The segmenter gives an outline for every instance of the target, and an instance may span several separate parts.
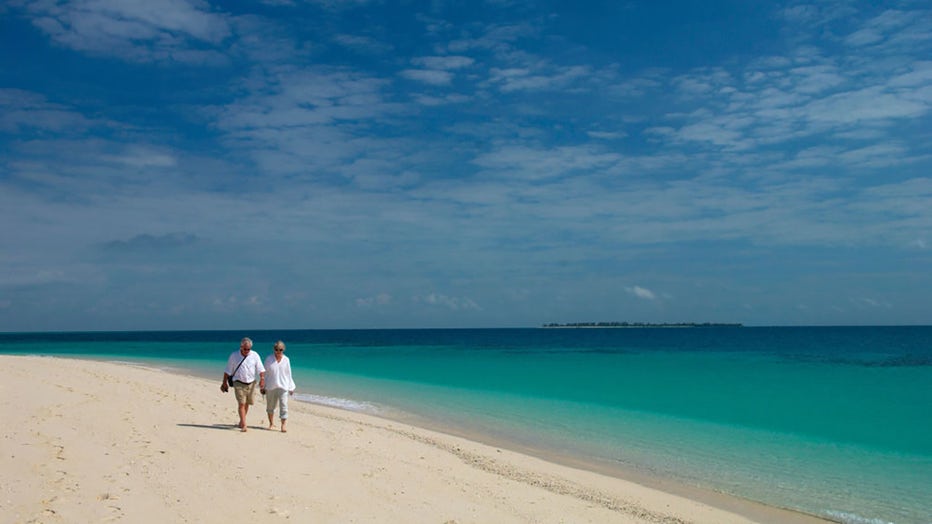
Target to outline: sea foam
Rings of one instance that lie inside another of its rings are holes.
[[[844,524],[894,524],[894,523],[883,519],[875,518],[868,518],[849,512],[829,510],[825,512],[825,516],[834,521],[840,522]]]
[[[377,413],[381,410],[373,404],[366,402],[355,401],[349,399],[310,394],[296,394],[295,399],[304,402],[327,406],[334,407],[351,411],[367,413]]]

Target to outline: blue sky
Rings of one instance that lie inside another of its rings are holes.
[[[12,0],[0,7],[0,204],[3,210],[0,258],[0,331],[271,328],[503,327],[579,321],[734,322],[756,325],[930,324],[932,316],[932,8],[928,1],[606,1],[602,2],[289,0],[230,2],[195,0]]]

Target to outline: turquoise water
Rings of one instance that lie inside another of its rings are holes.
[[[250,335],[264,356],[279,337],[287,343],[300,393],[300,399],[413,419],[549,453],[671,477],[687,483],[847,522],[932,523],[932,327],[849,328],[556,329],[106,333],[0,335],[0,352],[65,355],[154,363],[217,378],[241,336]]]

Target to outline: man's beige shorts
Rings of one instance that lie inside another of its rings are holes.
[[[253,405],[254,401],[255,381],[248,384],[238,381],[234,381],[234,389],[235,397],[239,405],[240,404]]]

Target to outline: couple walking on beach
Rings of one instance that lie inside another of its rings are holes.
[[[257,377],[261,394],[266,397],[266,408],[270,429],[274,429],[274,412],[277,406],[279,410],[281,432],[286,432],[286,423],[288,416],[288,397],[293,395],[296,387],[292,377],[290,361],[284,354],[285,344],[280,340],[273,345],[273,353],[268,356],[263,363],[258,353],[252,350],[253,341],[247,337],[241,340],[240,350],[232,353],[228,360],[220,388],[225,394],[232,385],[238,406],[239,422],[238,426],[243,433],[247,431],[246,417],[250,406],[253,405]]]

